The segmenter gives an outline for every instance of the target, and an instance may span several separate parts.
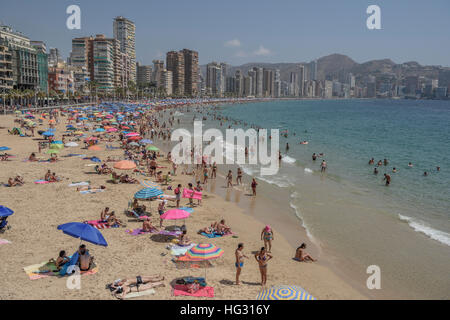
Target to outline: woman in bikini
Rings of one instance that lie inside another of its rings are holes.
[[[308,261],[315,262],[316,260],[312,258],[309,254],[303,251],[305,248],[306,250],[306,245],[307,244],[303,243],[296,249],[296,253],[294,259],[295,260],[302,262],[306,262]]]
[[[267,226],[262,230],[261,235],[261,240],[264,240],[264,246],[269,253],[271,252],[272,240],[274,240],[274,235],[273,231],[269,225],[265,225]]]
[[[266,283],[267,279],[267,264],[269,260],[273,258],[273,256],[267,253],[266,252],[266,248],[262,247],[259,253],[255,254],[255,258],[259,265],[260,272],[261,274],[261,284],[263,287]]]
[[[141,292],[153,288],[157,287],[164,286],[163,282],[164,278],[163,276],[137,276],[136,278],[128,279],[119,279],[115,280],[113,284],[107,285],[112,291],[112,295],[119,299],[124,299],[128,293],[135,292]]]
[[[236,184],[238,185],[242,184],[242,174],[243,176],[242,171],[240,167],[237,169],[237,173]]]
[[[248,258],[242,251],[243,251],[244,245],[243,243],[239,243],[237,248],[235,251],[236,263],[235,261],[236,273],[236,285],[240,285],[239,278],[244,264],[243,259],[245,258],[249,259]]]
[[[215,161],[212,166],[211,178],[215,178],[214,179],[216,178],[217,166]]]
[[[232,172],[230,169],[229,171],[226,178],[227,178],[227,188],[230,187],[234,186],[232,184]]]

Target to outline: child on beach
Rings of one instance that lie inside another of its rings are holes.
[[[242,252],[244,247],[244,245],[243,243],[239,243],[237,248],[235,251],[235,256],[236,260],[235,264],[236,270],[236,285],[240,285],[239,278],[244,264],[243,259],[246,258],[248,259],[248,257]]]

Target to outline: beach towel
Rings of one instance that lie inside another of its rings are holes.
[[[0,245],[7,244],[11,244],[11,242],[5,239],[0,239]]]
[[[215,232],[214,232],[210,234],[208,234],[204,232],[203,232],[200,234],[208,238],[216,238],[224,236],[233,235],[233,233],[222,234]]]
[[[198,200],[201,200],[202,198],[202,192],[200,192],[192,190],[187,189],[183,189],[183,198],[190,198]]]
[[[182,234],[182,232],[180,231],[173,231],[163,230],[159,232],[159,234],[167,236],[174,236],[176,237]]]
[[[86,190],[80,191],[80,194],[91,194],[100,192],[104,192],[104,189],[93,189],[89,190]]]
[[[91,221],[87,221],[83,222],[86,223],[100,230],[101,229],[117,228],[120,226],[116,224],[116,225],[111,226],[106,222],[102,220],[92,220]]]
[[[135,229],[130,229],[126,230],[126,234],[127,233],[134,236],[140,235],[144,234],[157,233],[156,229],[154,229],[151,231],[143,231],[143,229],[139,228]]]
[[[55,182],[57,181],[51,181],[41,180],[37,180],[33,182],[36,184],[46,184]]]
[[[52,276],[62,276],[59,271],[58,272],[54,262],[44,262],[42,263],[33,265],[26,267],[23,268],[25,272],[31,280],[35,280],[44,278]],[[83,275],[87,275],[94,274],[98,272],[98,266],[95,266],[95,267],[88,271],[81,271],[80,274]]]
[[[125,299],[130,299],[142,296],[152,295],[156,293],[154,289],[151,289],[147,290],[139,292],[135,292],[129,293],[125,295]]]
[[[173,289],[173,295],[176,296],[185,296],[202,297],[206,297],[213,298],[214,296],[214,288],[208,286],[201,288],[197,291],[195,293],[191,293],[187,291],[188,289],[186,285],[175,285]]]
[[[196,245],[197,244],[191,244],[187,246],[172,245],[171,250],[171,255],[176,256],[180,256],[184,255],[187,251]]]
[[[89,181],[85,181],[83,182],[73,182],[67,186],[70,186],[68,187],[81,186],[87,186],[91,183]]]

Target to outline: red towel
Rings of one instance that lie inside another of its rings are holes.
[[[108,224],[108,223],[101,220],[93,220],[84,222],[100,230],[101,229],[108,229],[112,227]]]
[[[187,292],[187,288],[186,285],[175,285],[174,289],[173,290],[173,295],[176,296],[181,296],[181,295],[185,296],[202,297],[206,297],[213,298],[214,296],[214,288],[209,286],[203,287],[196,292],[195,293],[191,293]]]

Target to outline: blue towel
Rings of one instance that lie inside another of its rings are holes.
[[[76,265],[77,261],[78,263],[79,254],[80,253],[76,252],[71,256],[68,258],[70,258],[69,262],[65,263],[59,272],[61,276],[63,276],[67,274],[67,271],[68,267]]]
[[[211,234],[208,234],[204,232],[203,232],[200,234],[208,238],[213,238],[222,237],[222,235],[215,232]]]

